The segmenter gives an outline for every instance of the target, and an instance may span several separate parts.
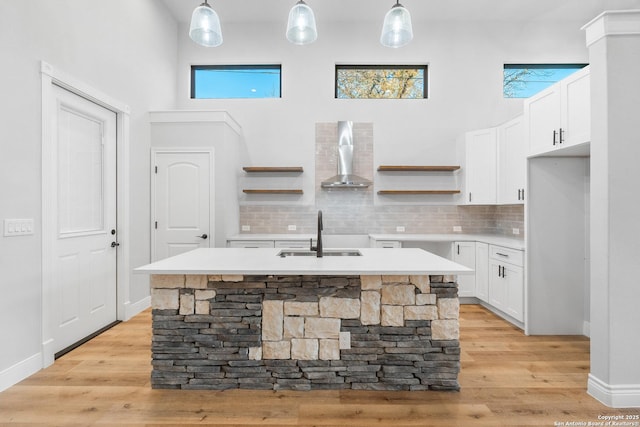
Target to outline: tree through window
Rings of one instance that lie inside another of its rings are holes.
[[[414,66],[398,65],[391,66],[375,65],[336,65],[335,92],[335,97],[341,99],[423,99],[427,97],[426,87],[427,65]]]
[[[503,93],[505,98],[526,98],[532,96],[578,70],[583,68],[588,64],[504,64],[503,81]]]

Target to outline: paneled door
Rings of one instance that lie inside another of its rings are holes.
[[[212,239],[213,211],[210,206],[213,200],[213,150],[171,150],[153,149],[152,157],[152,260],[156,261],[201,247],[209,247]]]
[[[53,352],[57,353],[116,321],[117,311],[117,274],[116,173],[116,113],[94,103],[87,99],[54,85],[53,89],[52,128],[55,160],[51,161],[55,168],[53,189],[56,193],[54,197],[55,233],[53,244],[52,312],[55,323],[53,330]]]

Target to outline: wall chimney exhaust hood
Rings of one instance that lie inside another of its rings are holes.
[[[353,137],[353,121],[338,121],[338,155],[337,174],[321,183],[322,188],[368,188],[372,183],[371,181],[353,174],[353,156],[354,152]]]

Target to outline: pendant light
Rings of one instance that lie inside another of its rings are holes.
[[[310,44],[317,39],[317,31],[314,13],[310,7],[302,0],[299,0],[290,11],[289,14],[286,33],[286,37],[289,42],[300,45]]]
[[[203,46],[210,47],[215,47],[221,45],[223,40],[220,22],[218,15],[208,3],[205,1],[193,11],[190,27],[189,36],[195,42]]]
[[[409,11],[400,4],[398,0],[397,2],[385,16],[380,41],[383,46],[397,48],[404,46],[410,42],[413,38],[411,18]]]

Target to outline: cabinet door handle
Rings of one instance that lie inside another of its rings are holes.
[[[520,200],[524,201],[525,199],[525,189],[520,190],[522,191],[522,199]]]
[[[565,143],[564,142],[564,132],[562,128],[560,128],[559,131],[559,144]]]
[[[460,246],[458,243],[457,248],[457,255],[461,254],[460,253]]]
[[[518,190],[518,200],[521,200],[521,191],[523,190],[519,189]]]
[[[472,194],[473,193],[469,192],[469,202],[473,201],[472,200]]]
[[[496,255],[507,258],[509,257],[509,255],[501,253],[496,252]]]
[[[555,146],[557,143],[557,132],[554,128],[553,133],[553,145]]]
[[[506,276],[505,272],[505,268],[503,265],[502,270],[502,277],[505,278]]]

